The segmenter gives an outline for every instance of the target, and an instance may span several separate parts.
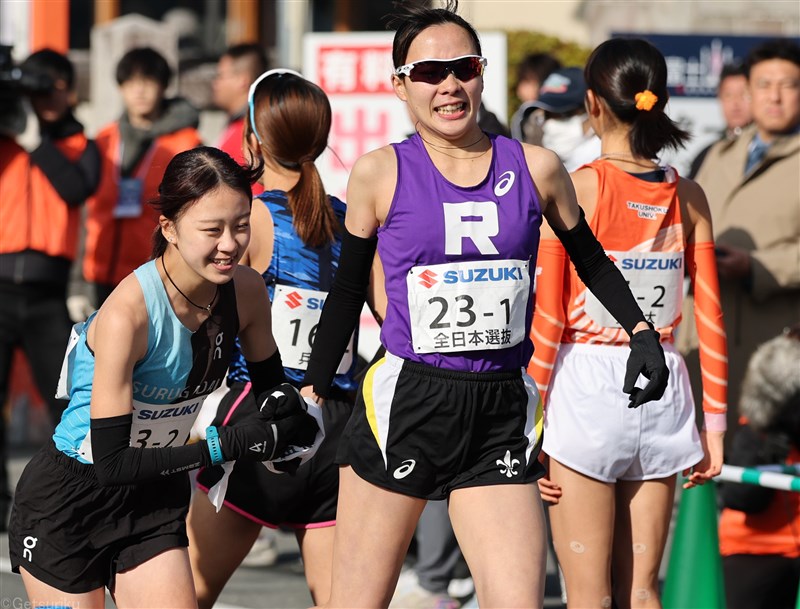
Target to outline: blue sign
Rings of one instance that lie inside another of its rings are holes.
[[[701,97],[715,97],[720,73],[724,65],[743,61],[751,49],[761,43],[774,37],[764,36],[696,35],[634,34],[617,32],[611,37],[629,37],[634,36],[646,39],[659,49],[665,57],[668,71],[667,83],[670,96]]]

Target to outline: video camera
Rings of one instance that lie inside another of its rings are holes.
[[[47,75],[24,70],[14,64],[12,57],[12,47],[7,45],[0,45],[0,134],[12,137],[24,132],[26,115],[22,102],[23,96],[50,91],[54,84],[53,79]]]
[[[46,92],[52,88],[54,84],[52,78],[45,74],[26,71],[14,65],[12,57],[12,47],[7,45],[0,45],[0,97],[17,94],[26,94]]]

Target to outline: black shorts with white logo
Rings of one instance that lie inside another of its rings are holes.
[[[105,586],[113,590],[115,574],[136,567],[168,549],[188,546],[185,521],[191,494],[191,483],[188,472],[134,485],[104,487],[98,484],[93,464],[84,464],[66,455],[50,443],[34,455],[26,467],[16,488],[9,529],[9,551],[13,571],[19,573],[20,566],[37,579],[64,592],[75,594],[88,592]]]
[[[478,486],[531,483],[543,475],[545,471],[537,459],[541,446],[543,420],[538,391],[529,376],[521,371],[476,373],[447,370],[404,360],[389,354],[369,368],[362,384],[352,416],[345,430],[337,456],[337,463],[351,466],[360,477],[378,486],[406,495],[433,500],[444,499],[454,489]]]
[[[325,437],[314,457],[292,474],[270,472],[262,463],[237,461],[229,479],[224,504],[254,522],[272,528],[282,527],[298,529],[331,526],[335,524],[339,481],[339,472],[334,460],[339,440],[353,408],[352,402],[341,392],[332,399],[326,400],[322,409]],[[256,414],[255,398],[252,394],[250,383],[232,383],[230,391],[221,399],[213,425],[231,424]],[[197,477],[197,487],[206,493],[221,479],[223,471],[220,466],[201,469]]]

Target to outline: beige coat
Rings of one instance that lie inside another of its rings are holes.
[[[758,345],[776,336],[785,327],[800,321],[800,134],[781,137],[774,142],[761,162],[745,176],[744,171],[749,145],[755,133],[755,127],[749,127],[734,141],[721,141],[713,146],[701,167],[696,179],[706,193],[710,206],[716,242],[750,250],[752,265],[752,282],[721,280],[721,301],[728,341],[729,365],[729,428],[734,428],[740,386],[749,357]],[[697,361],[697,342],[690,302],[684,308],[684,320],[679,329],[678,348],[686,355],[694,387],[699,387],[699,365]]]

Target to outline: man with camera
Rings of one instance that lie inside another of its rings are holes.
[[[0,80],[3,99],[15,106],[23,95],[28,98],[39,123],[41,143],[29,155],[16,143],[9,132],[0,136],[0,295],[0,405],[7,399],[13,352],[20,347],[30,363],[36,385],[48,406],[52,423],[58,422],[65,403],[54,398],[71,323],[66,304],[70,268],[76,256],[81,221],[80,208],[99,183],[100,159],[97,147],[84,135],[83,126],[74,118],[74,68],[67,57],[53,50],[45,49],[33,53],[15,70],[1,72],[14,76]],[[0,416],[2,444],[0,459],[0,530],[5,530],[9,499],[5,452],[5,424]]]

